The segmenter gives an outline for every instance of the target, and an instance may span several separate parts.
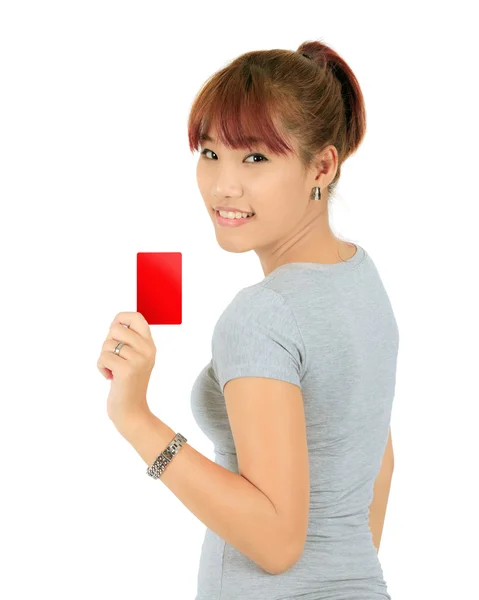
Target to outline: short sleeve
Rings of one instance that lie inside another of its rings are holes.
[[[304,344],[294,314],[281,295],[273,290],[257,285],[242,289],[223,312],[215,326],[212,339],[212,353],[213,365],[222,393],[227,382],[233,378],[249,376],[264,377],[286,381],[301,387],[302,370],[304,362]]]

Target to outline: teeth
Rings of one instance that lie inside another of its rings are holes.
[[[232,211],[229,212],[225,211],[218,211],[221,216],[225,218],[231,219],[238,218],[245,218],[249,216],[251,216],[255,213],[238,212]]]

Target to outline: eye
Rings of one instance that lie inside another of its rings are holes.
[[[205,157],[207,152],[213,152],[211,153],[215,154],[214,152],[206,148],[207,149],[204,149],[201,153],[201,155],[205,155]]]
[[[258,156],[261,157],[262,160],[258,161],[253,161],[253,163],[256,162],[265,162],[269,160],[261,154],[259,153],[254,153],[250,155],[247,158]],[[206,148],[201,152],[201,155],[204,155],[206,158],[206,154],[207,152],[211,152],[216,156],[217,156],[214,152]]]
[[[261,154],[257,153],[253,153],[247,158],[252,157],[256,157],[254,156],[262,157],[260,158],[264,160],[256,161],[252,161],[255,162],[266,162],[268,159]]]

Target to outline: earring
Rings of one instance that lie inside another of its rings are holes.
[[[311,199],[314,200],[320,200],[321,198],[321,192],[320,187],[316,186],[313,189],[312,187]]]

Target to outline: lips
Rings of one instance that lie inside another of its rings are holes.
[[[224,207],[218,206],[220,207],[216,207],[213,209],[217,212],[221,211],[228,212],[239,212],[241,213],[256,214],[252,211],[247,211],[242,209],[230,207]]]
[[[216,222],[217,222],[219,226],[230,227],[236,227],[241,226],[244,224],[249,223],[254,219],[256,215],[249,216],[246,218],[235,218],[229,219],[226,217],[222,217],[218,211],[215,211]]]

